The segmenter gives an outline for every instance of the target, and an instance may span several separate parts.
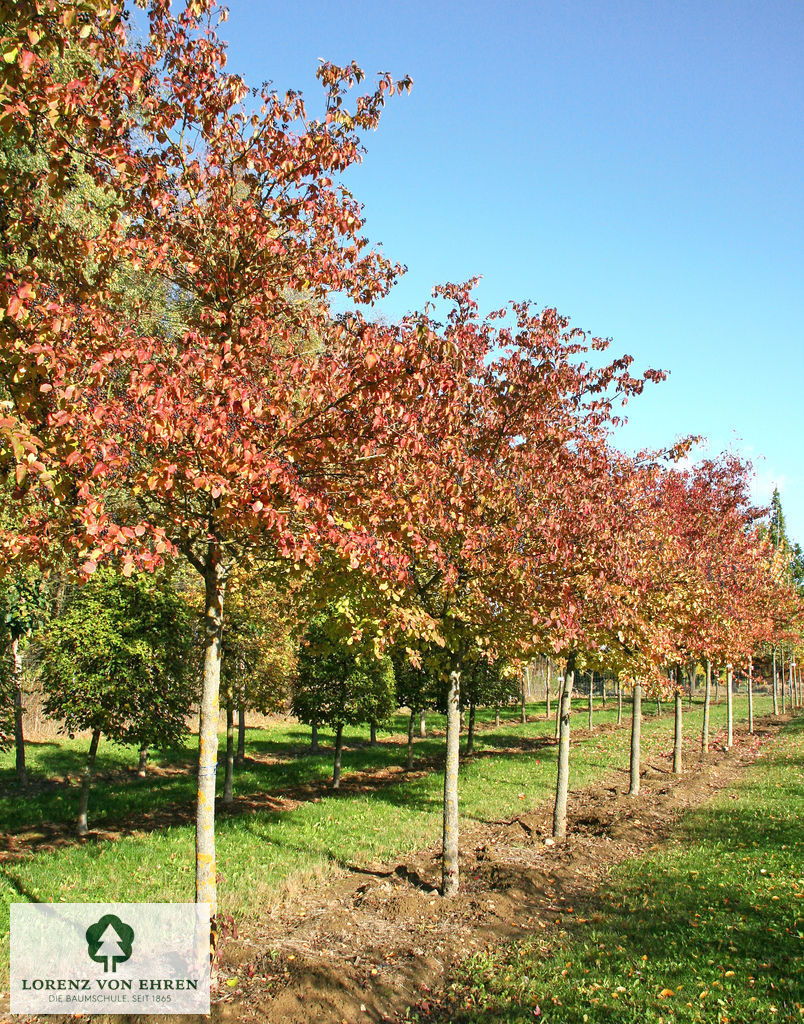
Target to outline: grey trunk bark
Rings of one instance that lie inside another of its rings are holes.
[[[426,713],[424,709],[420,713],[420,738],[426,738]]]
[[[623,713],[622,684],[618,678],[617,683],[617,725],[622,726]]]
[[[319,749],[318,726],[317,722],[313,722],[311,726],[311,754],[319,754]]]
[[[443,809],[442,860],[442,896],[449,897],[456,895],[459,888],[458,834],[458,778],[459,756],[459,721],[460,681],[461,673],[459,669],[453,669],[449,677],[449,687],[447,699],[446,746]]]
[[[14,638],[11,645],[14,700],[14,723],[16,772],[18,783],[21,788],[27,788],[28,780],[25,759],[25,747],[23,725],[22,661],[22,656],[19,646],[19,638]]]
[[[772,690],[773,712],[774,716],[778,717],[779,713],[778,696],[777,662],[775,645],[773,645],[773,671]]]
[[[415,727],[415,711],[411,710],[409,718],[407,743],[406,764],[406,770],[409,771],[413,768],[413,743]]]
[[[470,706],[468,728],[466,748],[466,755],[473,753],[474,748],[475,730],[476,712],[475,705],[471,704]]]
[[[227,701],[226,710],[226,757],[224,783],[223,798],[223,804],[231,804],[233,801],[233,780],[234,758],[234,711],[232,703]]]
[[[732,665],[728,665],[726,675],[726,690],[727,712],[727,749],[731,748],[733,744],[733,671]]]
[[[642,713],[641,709],[642,697],[642,684],[634,684],[632,688],[632,720],[630,754],[630,781],[628,795],[635,796],[639,794],[640,788],[641,731]]]
[[[223,619],[223,601],[225,590],[225,577],[220,561],[221,553],[211,545],[204,574],[205,586],[205,649],[199,724],[199,745],[197,783],[196,829],[196,903],[209,903],[212,926],[212,945],[216,943],[217,931],[215,920],[217,913],[217,873],[215,843],[215,809],[218,744],[219,698]]]
[[[341,765],[343,741],[343,723],[338,722],[336,728],[335,747],[332,788],[337,791],[340,787],[341,771]]]
[[[142,744],[139,751],[138,772],[138,776],[144,778],[147,774],[147,770],[148,754],[149,752],[147,744]]]
[[[748,702],[749,724],[749,734],[754,734],[754,718],[753,695],[753,665],[751,659],[749,662],[748,687]]]
[[[521,723],[526,723],[526,689],[525,676],[523,671],[521,691]]]
[[[681,690],[677,689],[675,696],[674,740],[673,755],[673,774],[682,774],[682,752],[683,708],[682,704],[683,700]]]
[[[588,715],[588,726],[590,733],[593,729],[593,715],[594,709],[593,698],[594,674],[592,671],[589,675]]]
[[[551,716],[551,695],[550,691],[551,677],[551,667],[552,663],[548,660],[547,662],[545,688],[546,708],[546,719],[549,720]]]
[[[495,727],[499,727],[501,723],[501,718],[500,709],[498,705],[495,710]]]
[[[553,836],[560,839],[567,835],[567,810],[569,775],[570,729],[571,698],[574,681],[574,663],[570,661],[564,679],[559,710],[559,740],[557,764],[557,779],[553,818]]]
[[[243,766],[245,758],[245,736],[246,732],[245,715],[245,708],[241,705],[238,709],[238,723],[237,750],[235,760],[235,764]]]
[[[555,740],[558,741],[560,737],[560,729],[561,713],[562,699],[564,684],[564,678],[560,676],[557,697],[557,703],[555,719]]]
[[[88,823],[87,819],[89,798],[93,772],[101,733],[100,729],[95,729],[92,733],[87,759],[82,774],[82,781],[77,828],[78,836],[85,836],[88,831]]]
[[[702,753],[705,754],[709,752],[709,732],[712,676],[711,669],[711,663],[707,658],[706,668],[703,714],[701,745]]]
[[[372,721],[370,723],[370,746],[377,746],[376,722]]]
[[[782,707],[782,714],[786,714],[786,698],[784,662],[784,652],[783,649],[780,653],[781,665],[780,664],[781,674],[780,672],[781,677],[780,681],[781,685]]]
[[[656,699],[656,703],[657,717],[661,717],[662,714],[661,701],[659,692],[657,691]]]
[[[792,713],[795,706],[793,684],[793,662],[791,657],[788,664],[789,688],[790,708]]]

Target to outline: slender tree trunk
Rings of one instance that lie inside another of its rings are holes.
[[[752,659],[749,659],[748,690],[749,731],[750,735],[754,733],[754,716],[753,693],[753,666]]]
[[[461,672],[459,668],[454,668],[450,673],[447,700],[446,755],[444,783],[442,854],[442,896],[449,897],[456,895],[459,889],[458,831],[459,826],[458,807],[459,729],[460,682]]]
[[[623,713],[622,684],[618,677],[616,686],[617,702],[617,725],[622,726]]]
[[[420,713],[420,727],[419,731],[420,735],[420,738],[426,738],[426,712],[423,708]]]
[[[693,698],[696,681],[696,670],[694,666],[693,669],[688,672],[689,687],[688,706],[691,707],[693,702]]]
[[[475,729],[476,719],[476,712],[475,703],[470,704],[467,739],[466,748],[465,753],[468,755],[474,752]]]
[[[522,678],[521,693],[521,723],[526,723],[526,689],[525,674],[523,670]]]
[[[777,718],[779,714],[778,693],[777,664],[775,643],[772,648],[773,656],[773,670],[772,689],[773,715]]]
[[[142,778],[146,777],[147,773],[147,766],[149,751],[148,745],[144,743],[140,746],[139,752],[138,771],[138,776]]]
[[[781,670],[780,677],[782,702],[782,715],[786,714],[786,689],[784,663],[784,650],[780,650]]]
[[[245,708],[241,705],[238,709],[237,744],[237,750],[235,758],[235,763],[239,766],[244,765],[245,755],[245,736],[246,732],[245,715]]]
[[[414,725],[416,712],[411,710],[409,718],[407,743],[406,764],[406,771],[412,770],[413,764],[413,753]]]
[[[711,703],[711,684],[712,680],[711,663],[709,659],[706,659],[706,668],[703,715],[702,734],[702,754],[707,754],[709,750],[710,705]]]
[[[682,761],[683,699],[681,691],[678,687],[675,694],[674,742],[673,755],[673,774],[682,774]],[[677,669],[679,687],[681,683],[681,667]]]
[[[501,717],[500,708],[498,704],[495,709],[495,727],[499,727],[501,723]]]
[[[606,679],[605,675],[601,672],[601,697],[602,707],[605,711],[606,705]]]
[[[88,823],[87,818],[89,797],[95,762],[101,733],[100,729],[95,729],[92,733],[87,759],[82,774],[82,780],[77,828],[78,836],[85,836],[88,831]]]
[[[370,725],[370,744],[372,747],[377,746],[377,741],[376,722],[371,720]]]
[[[632,720],[630,754],[630,782],[628,796],[635,796],[639,794],[640,788],[641,731],[642,713],[641,709],[642,701],[642,683],[635,683],[632,687]]]
[[[717,668],[714,673],[714,701],[715,705],[719,705],[719,701],[720,677],[720,670],[721,669]]]
[[[657,690],[656,699],[656,705],[657,717],[661,717],[662,713],[660,694]]]
[[[559,681],[557,697],[557,703],[555,719],[555,740],[559,742],[560,736],[560,730],[562,699],[564,684],[564,677],[559,677]]]
[[[589,679],[588,710],[588,726],[590,733],[593,729],[593,717],[594,707],[593,700],[594,672],[589,672]]]
[[[569,773],[571,696],[574,682],[574,659],[571,655],[564,678],[559,710],[559,740],[557,766],[557,779],[553,818],[553,836],[557,838],[565,838],[567,829],[567,812]]]
[[[217,942],[217,873],[215,843],[215,808],[218,747],[219,698],[223,617],[223,602],[225,591],[225,575],[221,562],[221,552],[211,545],[204,574],[205,584],[205,652],[200,706],[196,820],[196,903],[209,903],[211,926],[211,942],[214,949]]]
[[[791,713],[795,707],[793,685],[793,661],[791,656],[788,663],[789,689],[789,696]]]
[[[23,726],[22,660],[22,656],[19,645],[19,638],[15,637],[12,641],[11,647],[12,653],[12,680],[14,695],[14,722],[16,773],[19,786],[24,789],[28,783],[25,759],[25,746]]]
[[[320,750],[318,731],[318,722],[313,722],[311,726],[311,754],[318,754]]]
[[[550,691],[552,662],[548,659],[547,661],[545,687],[546,711],[546,718],[548,721],[551,717],[551,695]]]
[[[727,711],[727,749],[731,748],[733,744],[733,669],[730,663],[726,669],[726,689]]]
[[[227,701],[226,706],[226,755],[223,798],[223,803],[228,805],[233,802],[233,780],[234,758],[234,709],[231,701]]]
[[[335,746],[332,789],[337,791],[340,787],[341,771],[341,765],[343,742],[343,723],[339,722],[336,726]]]

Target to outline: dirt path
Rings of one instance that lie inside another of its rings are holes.
[[[535,929],[549,929],[561,921],[579,920],[612,866],[668,839],[685,809],[703,803],[718,791],[731,786],[762,745],[777,735],[782,723],[769,719],[759,722],[754,736],[739,728],[731,752],[715,749],[703,762],[694,752],[694,739],[688,741],[685,774],[674,778],[669,757],[652,754],[644,772],[640,798],[627,798],[624,774],[612,773],[600,785],[571,793],[570,838],[555,845],[549,838],[552,807],[548,802],[514,820],[465,827],[461,839],[462,893],[448,902],[438,896],[439,849],[435,847],[403,861],[340,874],[327,886],[317,886],[298,896],[272,919],[263,920],[225,945],[213,1014],[215,1020],[277,1024],[332,1024],[398,1020],[408,1006],[426,1003],[431,993],[437,993],[457,962],[475,949],[524,937]]]

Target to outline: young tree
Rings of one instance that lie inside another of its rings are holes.
[[[344,725],[383,721],[396,709],[393,665],[389,657],[376,658],[372,644],[349,642],[352,638],[345,632],[342,618],[336,615],[321,614],[311,623],[304,642],[299,650],[297,675],[292,692],[292,707],[294,713],[302,722],[328,724],[336,730],[332,788],[338,790],[340,785]]]
[[[47,635],[41,637],[46,714],[61,721],[63,729],[71,734],[91,729],[92,737],[83,777],[77,828],[80,836],[88,832],[87,811],[93,770],[101,733],[119,742],[136,744],[138,748],[174,743],[185,731],[185,719],[197,694],[193,669],[191,612],[187,603],[171,591],[159,577],[141,574],[125,579],[109,568],[99,568],[89,583],[72,587],[59,617],[48,626]]]

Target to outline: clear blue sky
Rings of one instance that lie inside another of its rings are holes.
[[[490,310],[515,297],[555,306],[580,326],[613,339],[613,353],[632,353],[636,367],[661,366],[672,376],[629,407],[628,446],[659,445],[689,432],[707,436],[712,454],[733,445],[756,461],[758,497],[768,501],[774,482],[779,484],[791,534],[804,543],[804,411],[802,369],[804,309],[803,208],[804,4],[799,0],[672,0],[586,0],[534,3],[338,2],[230,0],[230,20],[220,30],[230,44],[230,66],[254,85],[271,78],[277,88],[302,88],[313,110],[320,109],[314,75],[319,57],[343,63],[355,58],[368,73],[383,70],[414,77],[413,93],[391,103],[350,186],[365,206],[369,236],[410,269],[385,308],[390,316],[424,304],[434,283],[484,275],[477,297]]]

